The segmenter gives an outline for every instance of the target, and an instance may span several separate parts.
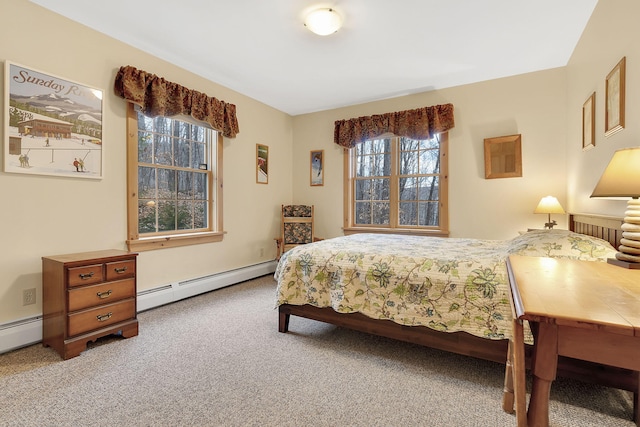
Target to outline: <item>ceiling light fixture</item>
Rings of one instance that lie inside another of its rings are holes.
[[[322,9],[317,9],[309,13],[306,17],[304,24],[309,30],[316,34],[323,36],[332,34],[338,31],[342,24],[342,18],[334,9],[328,8],[320,8]]]

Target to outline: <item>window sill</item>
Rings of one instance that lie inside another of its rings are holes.
[[[349,228],[342,228],[345,235],[364,233],[393,234],[394,234],[423,236],[442,237],[448,237],[450,232],[446,231],[429,229],[419,229],[397,228],[362,227],[347,227]]]
[[[169,248],[216,242],[222,242],[225,232],[206,232],[202,233],[198,233],[178,235],[158,236],[137,239],[135,240],[128,240],[127,243],[129,250],[137,252]]]

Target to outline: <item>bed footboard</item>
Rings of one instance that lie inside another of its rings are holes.
[[[437,349],[501,363],[505,363],[507,356],[508,339],[494,340],[477,337],[464,332],[447,333],[420,326],[404,326],[389,320],[373,319],[359,313],[339,313],[330,308],[320,308],[309,305],[292,305],[284,304],[279,306],[279,332],[287,332],[289,321],[291,315],[307,318],[358,331],[417,344]]]

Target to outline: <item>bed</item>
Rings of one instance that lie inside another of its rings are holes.
[[[344,327],[478,358],[505,363],[511,328],[511,314],[508,278],[504,259],[511,254],[573,258],[594,261],[604,261],[613,255],[621,237],[622,219],[595,215],[571,214],[569,230],[534,230],[505,241],[368,234],[349,235],[297,247],[285,253],[279,262],[275,273],[280,332],[287,333],[291,316],[304,317]],[[638,388],[638,374],[628,371],[565,359],[559,362],[558,374],[592,380],[602,384],[636,392]]]

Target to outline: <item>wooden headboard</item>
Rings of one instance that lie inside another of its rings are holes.
[[[579,233],[603,239],[609,241],[616,249],[620,244],[620,240],[622,237],[622,231],[621,227],[623,223],[623,218],[603,215],[589,214],[569,214],[569,230]]]

